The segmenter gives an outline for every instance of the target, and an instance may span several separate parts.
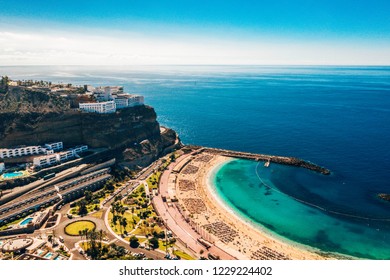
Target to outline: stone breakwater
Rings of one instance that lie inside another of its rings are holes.
[[[224,156],[252,160],[270,162],[287,165],[295,166],[304,168],[320,173],[324,175],[330,175],[330,170],[315,164],[298,158],[292,157],[277,156],[273,155],[259,154],[243,152],[213,148],[194,146],[186,146],[188,147],[200,149],[199,152],[203,151]]]

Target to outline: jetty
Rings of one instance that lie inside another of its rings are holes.
[[[203,152],[207,152],[213,154],[218,154],[223,156],[244,159],[258,161],[265,161],[264,167],[268,167],[271,162],[281,164],[299,167],[305,168],[325,175],[329,175],[331,173],[330,170],[310,162],[305,160],[294,157],[289,157],[272,155],[251,153],[247,152],[241,152],[230,150],[221,149],[198,146],[188,145],[185,147],[196,150],[200,153]]]

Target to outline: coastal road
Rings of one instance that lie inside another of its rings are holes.
[[[235,259],[235,258],[226,252],[215,246],[211,246],[208,250],[196,240],[202,237],[193,230],[191,226],[186,222],[181,214],[176,207],[172,206],[168,206],[166,202],[163,201],[162,196],[168,196],[168,187],[169,177],[171,174],[174,167],[184,160],[187,160],[192,154],[185,154],[174,161],[176,162],[171,163],[161,176],[159,184],[159,195],[153,198],[153,205],[155,206],[156,210],[165,222],[167,226],[174,234],[179,239],[190,249],[194,252],[199,256],[201,250],[208,252],[221,258],[226,260]]]

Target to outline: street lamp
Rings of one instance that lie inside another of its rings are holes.
[[[166,218],[165,221],[166,221],[165,226],[165,242],[166,250],[166,254],[168,254],[168,250],[167,235],[167,222],[168,218]]]

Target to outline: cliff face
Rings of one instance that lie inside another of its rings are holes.
[[[26,92],[14,89],[0,100],[3,105],[0,115],[0,147],[10,147],[20,145],[39,145],[52,142],[61,141],[68,147],[85,144],[92,148],[106,147],[112,150],[119,160],[129,161],[144,157],[154,160],[166,147],[171,145],[176,138],[175,132],[162,136],[160,132],[160,126],[156,119],[156,114],[153,108],[148,106],[140,106],[119,110],[115,113],[109,114],[86,113],[73,110],[70,110],[66,102],[43,93]],[[5,103],[11,104],[12,110],[3,109]]]

